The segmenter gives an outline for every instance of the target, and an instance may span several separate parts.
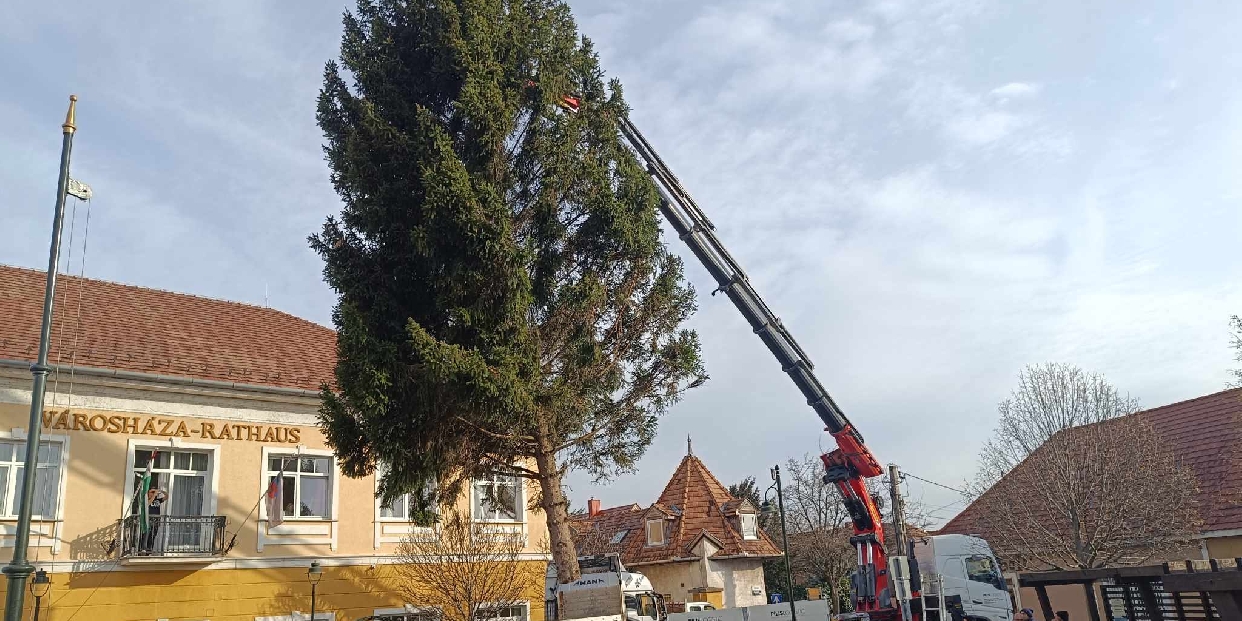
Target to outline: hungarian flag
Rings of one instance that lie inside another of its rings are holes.
[[[149,531],[150,527],[148,494],[151,488],[153,476],[152,469],[158,455],[158,451],[152,451],[147,464],[146,469],[141,481],[139,490],[136,499],[139,504],[140,518],[140,532],[145,534]]]
[[[269,527],[276,527],[283,523],[283,485],[281,484],[283,480],[283,467],[279,475],[270,480],[266,496],[266,507]]]

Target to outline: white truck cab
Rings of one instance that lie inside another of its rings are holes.
[[[962,614],[967,621],[1011,621],[1013,616],[1011,602],[999,565],[988,543],[981,537],[955,535],[937,535],[913,540],[913,548],[921,576],[921,587],[924,595],[935,595],[949,602],[960,601]]]

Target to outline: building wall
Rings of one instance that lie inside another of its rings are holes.
[[[1091,618],[1088,611],[1086,593],[1081,585],[1055,585],[1046,587],[1050,604],[1054,612],[1063,610],[1068,612],[1070,620],[1086,621]],[[1020,607],[1033,609],[1037,620],[1043,617],[1037,593],[1034,588],[1025,587],[1020,589]],[[1104,617],[1103,603],[1097,586],[1096,591],[1097,602],[1100,606],[1100,616]]]
[[[695,562],[678,562],[637,566],[630,568],[647,576],[656,591],[669,597],[676,602],[682,602],[689,601],[689,590],[701,586],[699,574]]]
[[[309,619],[310,590],[305,567],[269,568],[259,569],[195,570],[191,569],[70,573],[53,574],[53,586],[42,602],[40,619],[51,621],[144,621],[166,619],[170,621],[255,621],[256,617],[283,616],[299,612]],[[377,610],[403,607],[400,578],[391,566],[327,566],[316,590],[317,617],[326,612],[335,613],[335,621],[352,621],[373,614]],[[544,614],[542,585],[533,583],[527,594],[529,620],[542,621]],[[544,562],[531,560],[533,573],[543,574]],[[28,596],[26,619],[34,599]]]
[[[1209,558],[1221,559],[1228,558],[1237,558],[1242,557],[1242,534],[1237,536],[1219,537],[1205,539],[1208,552]]]
[[[265,457],[272,453],[332,456],[315,424],[318,399],[314,394],[282,395],[208,387],[76,376],[71,402],[66,377],[56,381],[49,377],[43,428],[44,438],[61,440],[65,455],[59,512],[64,520],[37,522],[31,536],[30,559],[53,574],[52,608],[71,610],[85,603],[97,611],[88,615],[85,607],[74,619],[245,619],[309,609],[309,599],[300,604],[310,559],[318,559],[329,569],[319,592],[346,611],[362,611],[402,604],[388,576],[401,539],[414,529],[406,522],[379,519],[375,477],[349,479],[334,468],[331,501],[335,514],[329,519],[288,518],[280,528],[269,528],[261,499],[267,483]],[[223,558],[168,565],[168,558],[119,560],[105,549],[117,536],[117,521],[126,514],[133,483],[134,448],[185,449],[209,453],[207,514],[226,516],[228,537],[236,536],[236,546]],[[30,375],[17,369],[0,368],[0,437],[24,440],[29,415]],[[541,619],[546,528],[542,513],[525,510],[522,521],[494,524],[496,528],[525,535],[524,559],[539,565],[538,580],[532,580],[531,619]],[[17,519],[0,517],[1,556],[10,554]],[[456,509],[470,514],[469,493],[456,500]],[[524,501],[533,496],[528,487]]]
[[[723,606],[730,608],[765,604],[767,598],[762,567],[762,559],[730,559],[709,562],[706,584],[703,579],[703,573],[699,561],[654,564],[637,566],[632,568],[649,578],[657,592],[670,596],[676,602],[694,601],[690,590],[702,587],[711,587],[723,589]],[[752,586],[759,586],[759,595],[752,594]]]
[[[734,559],[726,561],[712,561],[713,565],[727,565],[720,572],[725,591],[726,607],[741,607],[767,604],[767,599],[762,562],[758,559]],[[759,586],[759,591],[756,595],[752,589]]]

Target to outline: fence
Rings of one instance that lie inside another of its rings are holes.
[[[146,556],[219,556],[224,554],[226,517],[222,516],[182,516],[160,515],[149,516],[144,533],[141,515],[132,515],[120,521],[120,558]]]
[[[789,621],[793,617],[789,603],[780,603],[739,608],[673,613],[668,615],[668,621]],[[826,621],[829,617],[829,609],[827,600],[803,600],[794,603],[799,621]]]

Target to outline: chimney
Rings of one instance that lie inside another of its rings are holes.
[[[588,517],[594,517],[600,513],[600,500],[593,497],[588,500]]]

